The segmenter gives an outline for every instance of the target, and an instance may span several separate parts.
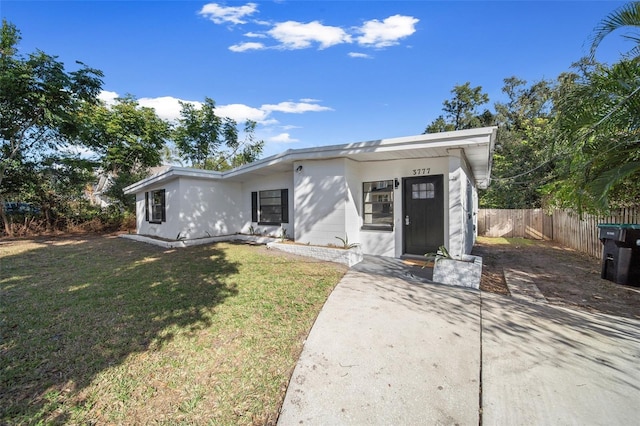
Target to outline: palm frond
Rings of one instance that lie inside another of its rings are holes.
[[[624,179],[636,173],[640,172],[640,162],[628,162],[617,167],[607,170],[600,174],[597,178],[593,179],[585,189],[589,192],[600,207],[604,207],[607,206],[607,196],[613,187]]]
[[[614,31],[623,27],[631,26],[632,27],[640,27],[640,2],[630,2],[612,12],[608,15],[595,27],[593,35],[591,38],[590,55],[593,58],[598,47],[605,37],[612,33]],[[626,36],[626,38],[637,41],[638,43],[638,37],[634,36]],[[638,50],[637,46],[634,50]]]

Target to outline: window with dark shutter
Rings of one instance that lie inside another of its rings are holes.
[[[282,216],[281,219],[281,223],[289,223],[288,212],[288,189],[282,189],[281,192],[281,212]]]
[[[251,195],[251,208],[252,222],[258,222],[258,193],[256,192],[252,192]]]
[[[146,193],[146,203],[147,207],[146,212],[147,220],[151,223],[161,223],[166,221],[166,191],[163,189],[159,190],[153,191]]]
[[[252,192],[252,221],[262,225],[278,225],[289,222],[288,211],[288,189],[282,189],[278,190],[269,190],[256,192]]]
[[[145,192],[145,221],[149,222],[149,216],[150,218],[149,211],[149,192]]]
[[[163,188],[163,190],[161,190],[161,221],[164,222],[166,221],[166,192]]]

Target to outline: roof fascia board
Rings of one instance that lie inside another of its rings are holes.
[[[187,177],[199,179],[222,179],[223,173],[215,171],[173,166],[165,171],[142,180],[124,188],[124,194],[133,194],[158,183],[172,180],[179,177]]]
[[[288,150],[280,154],[224,172],[223,177],[232,177],[263,168],[280,162],[308,160],[327,158],[332,158],[361,153],[384,152],[426,148],[449,148],[475,146],[490,143],[496,127],[488,127],[456,131],[430,134],[347,144]]]
[[[486,181],[481,189],[486,189],[490,186],[491,180],[493,161],[493,154],[495,150],[495,144],[497,137],[497,127],[493,127],[493,131],[491,134],[490,138],[488,154],[487,163],[487,177]]]
[[[270,157],[223,172],[205,170],[173,166],[164,172],[150,177],[124,188],[125,195],[138,192],[145,188],[160,182],[180,177],[188,177],[204,179],[222,179],[235,177],[271,166],[278,163],[341,157],[363,153],[383,152],[409,150],[425,148],[463,148],[489,144],[489,159],[493,150],[497,127],[487,127],[403,137],[345,144],[288,150]]]

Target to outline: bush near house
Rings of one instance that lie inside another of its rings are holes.
[[[135,214],[125,211],[121,211],[114,207],[100,208],[82,202],[73,204],[59,205],[54,207],[44,208],[28,203],[5,203],[5,213],[12,237],[25,237],[51,234],[88,232],[103,233],[122,231],[134,231],[136,227]],[[0,227],[0,237],[7,236],[5,230]]]

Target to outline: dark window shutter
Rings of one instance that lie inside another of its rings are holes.
[[[160,191],[161,195],[161,221],[164,222],[166,221],[166,192],[164,189]]]
[[[149,192],[145,192],[145,221],[149,222]]]
[[[258,193],[256,192],[252,192],[251,195],[251,208],[252,222],[258,222]]]
[[[281,192],[281,207],[282,223],[289,223],[288,210],[288,189],[282,189]]]

